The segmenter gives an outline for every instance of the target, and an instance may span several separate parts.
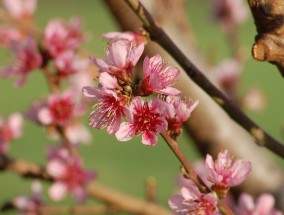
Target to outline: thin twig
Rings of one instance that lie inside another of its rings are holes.
[[[193,181],[195,182],[195,183],[199,188],[201,192],[206,193],[210,192],[210,190],[198,176],[195,171],[191,164],[188,161],[186,157],[183,153],[179,146],[178,142],[171,138],[169,134],[166,132],[165,132],[161,134],[164,139],[173,152],[179,160],[183,166],[187,174],[187,177]]]
[[[275,153],[284,158],[284,145],[283,145],[272,137],[249,118],[248,118],[232,100],[227,97],[210,82],[194,65],[180,50],[172,41],[164,31],[155,22],[150,14],[138,0],[124,0],[131,8],[141,20],[145,28],[150,35],[151,39],[155,41],[163,47],[181,66],[185,70],[189,77],[205,91],[229,116],[252,135],[259,146],[264,146],[268,148]]]

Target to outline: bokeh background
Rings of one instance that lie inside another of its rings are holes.
[[[154,177],[157,183],[156,190],[157,201],[166,206],[167,200],[176,190],[176,177],[179,170],[179,163],[161,138],[156,147],[147,147],[141,144],[141,136],[129,142],[119,142],[112,136],[108,136],[104,130],[100,131],[91,129],[93,138],[90,144],[81,146],[80,150],[87,168],[96,170],[98,174],[97,181],[105,185],[142,198],[145,196],[145,181],[150,177]],[[248,57],[238,93],[243,94],[251,86],[258,86],[263,89],[267,97],[267,108],[261,113],[246,112],[250,117],[277,139],[283,142],[284,106],[284,100],[283,96],[284,88],[283,79],[274,65],[254,61],[250,55],[251,46],[256,32],[251,16],[248,21],[239,27],[241,42],[244,46]],[[74,16],[81,16],[84,21],[84,29],[92,35],[91,39],[83,46],[94,56],[104,56],[107,42],[100,38],[102,33],[119,30],[103,0],[38,0],[38,8],[35,16],[36,24],[43,30],[49,19],[59,17],[66,20]],[[201,50],[211,61],[216,63],[229,56],[230,52],[227,44],[225,35],[221,30],[212,20],[210,4],[210,0],[203,1],[195,0],[187,0],[186,5],[188,13],[188,18],[198,39],[198,44]],[[16,111],[25,111],[35,99],[47,95],[49,91],[43,75],[39,72],[33,72],[29,77],[28,83],[18,90],[12,87],[13,80],[8,79],[0,80],[0,115],[5,116]],[[24,124],[24,132],[23,137],[13,142],[10,149],[11,156],[28,160],[44,165],[46,161],[45,154],[47,146],[57,143],[45,137],[45,130],[26,120]],[[30,192],[31,180],[23,179],[14,174],[6,172],[0,172],[0,205],[6,201],[10,200],[19,195],[24,195]],[[189,136],[184,132],[180,140],[182,148],[190,161],[198,160],[199,155]],[[0,67],[9,62],[10,53],[5,50],[0,50]],[[43,183],[45,200],[51,202],[46,194],[48,184]],[[62,202],[55,204],[70,204],[74,202],[70,197]],[[88,116],[84,116],[84,123],[88,125]],[[7,213],[4,214],[15,214],[16,212]],[[275,158],[282,164],[280,159]]]

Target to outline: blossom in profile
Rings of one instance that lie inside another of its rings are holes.
[[[22,37],[21,33],[15,28],[8,26],[1,25],[0,28],[0,47],[10,47],[12,41],[19,41]]]
[[[211,155],[207,154],[206,159],[206,167],[208,180],[213,183],[212,188],[216,191],[220,198],[224,196],[230,187],[236,186],[240,184],[245,180],[252,169],[252,166],[250,162],[245,160],[240,159],[235,161],[233,161],[232,157],[228,151],[229,150],[222,151],[218,155],[218,159],[214,162]]]
[[[204,194],[200,193],[200,192],[197,187],[192,181],[191,183],[189,183],[187,187],[182,187],[181,190],[181,194],[172,196],[168,201],[168,203],[172,211],[177,215],[211,215],[221,215],[220,211],[217,208],[217,201],[218,201],[217,197],[210,193]]]
[[[283,215],[283,213],[278,210],[274,208],[275,202],[275,201],[274,197],[270,194],[262,194],[254,201],[253,197],[246,193],[242,193],[239,198],[238,203],[236,210],[237,213],[241,215]]]
[[[3,4],[5,8],[9,13],[11,16],[17,19],[21,19],[31,17],[35,11],[37,4],[37,0],[3,0]]]
[[[44,105],[41,102],[37,107],[33,107],[36,111],[36,117],[35,117],[38,121],[39,122],[44,125],[54,124],[61,125],[65,125],[69,123],[72,117],[80,116],[80,115],[84,114],[85,110],[85,106],[78,104],[73,100],[72,91],[67,91],[63,93],[59,93],[51,94]]]
[[[42,187],[40,182],[38,181],[34,181],[32,184],[32,194],[29,196],[20,196],[15,198],[12,202],[15,207],[16,208],[20,211],[22,215],[39,215],[39,210],[41,206],[43,206]]]
[[[83,88],[83,93],[86,97],[95,102],[94,109],[91,113],[89,123],[90,127],[101,129],[107,127],[107,132],[110,134],[114,134],[119,128],[120,123],[122,118],[125,114],[129,115],[128,112],[130,111],[126,108],[127,102],[127,98],[121,95],[117,95],[114,91],[104,88],[95,88],[87,86]]]
[[[136,47],[135,47],[125,41],[119,40],[112,43],[108,46],[106,59],[105,60],[98,58],[93,58],[93,62],[98,66],[100,74],[101,73],[106,72],[115,77],[122,80],[122,81],[127,82],[131,81],[131,79],[133,75],[133,69],[134,67],[137,63],[143,52],[144,48],[144,44],[142,43]]]
[[[177,68],[171,67],[166,64],[162,59],[160,55],[157,54],[151,58],[147,57],[145,57],[143,64],[143,76],[144,76],[141,84],[141,88],[144,94],[149,95],[153,93],[163,94],[168,95],[176,95],[180,94],[180,91],[175,88],[172,87],[178,79],[180,72]]]
[[[22,134],[22,130],[23,118],[21,114],[19,113],[13,113],[6,119],[1,119],[0,117],[0,154],[2,154],[6,152],[8,150],[9,144],[13,139],[19,138]]]
[[[74,50],[78,48],[84,40],[84,36],[81,29],[81,20],[78,18],[74,18],[70,21],[70,25],[64,21],[59,19],[51,20],[47,25],[45,29],[44,36],[44,46],[45,48],[52,57],[57,57],[64,52]]]
[[[53,200],[58,201],[62,200],[69,193],[71,193],[77,202],[80,203],[84,202],[86,200],[87,194],[85,189],[87,184],[96,177],[96,173],[93,171],[86,171],[83,167],[81,160],[77,157],[71,157],[66,149],[62,147],[57,148],[59,149],[53,149],[49,154],[49,160],[47,166],[47,172],[54,178],[54,182],[49,189],[49,195]]]
[[[213,14],[215,19],[227,30],[229,30],[236,26],[235,25],[243,22],[247,19],[248,15],[248,9],[246,5],[244,0],[213,0]]]
[[[54,65],[56,69],[56,71],[59,77],[64,78],[65,78],[80,72],[83,71],[87,70],[89,64],[89,60],[77,57],[73,51],[66,51],[55,58],[54,63]]]
[[[174,136],[178,136],[181,132],[182,128],[182,124],[189,118],[193,110],[195,109],[199,102],[198,100],[195,101],[191,99],[188,100],[184,99],[179,95],[175,96],[169,96],[171,95],[167,96],[165,101],[164,104],[164,111],[163,113],[168,123],[168,130],[172,132]]]
[[[32,38],[28,37],[21,43],[20,41],[12,41],[11,45],[12,49],[15,54],[16,61],[14,65],[12,66],[2,67],[0,70],[0,74],[1,76],[6,78],[11,77],[17,77],[15,84],[14,82],[15,87],[20,87],[26,82],[28,74],[33,70],[38,68],[41,66],[42,62],[42,58],[37,48],[36,43]]]
[[[112,42],[120,40],[126,41],[126,42],[134,44],[136,46],[137,46],[142,43],[145,43],[147,40],[145,36],[140,31],[136,32],[127,31],[125,32],[109,32],[102,35],[102,37],[111,41]]]
[[[161,114],[161,109],[163,109],[163,104],[161,100],[157,98],[154,99],[149,102],[144,102],[140,96],[132,98],[129,108],[130,114],[126,115],[126,121],[121,124],[119,129],[115,134],[118,140],[123,141],[127,141],[131,139],[135,136],[142,134],[142,143],[149,146],[154,146],[158,140],[157,136],[159,132],[163,132],[167,130],[168,124],[166,120]]]

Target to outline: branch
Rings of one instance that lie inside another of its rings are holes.
[[[255,42],[252,49],[252,54],[254,58],[259,61],[267,61],[277,66],[279,70],[284,78],[284,1],[280,0],[248,0],[248,2],[252,12],[257,30],[257,34],[255,38]]]
[[[139,1],[135,0],[124,0],[132,9],[140,19],[144,25],[144,27],[149,33],[152,39],[164,48],[181,66],[186,72],[189,77],[196,83],[221,107],[225,110],[228,115],[251,134],[254,138],[256,142],[259,146],[264,146],[268,148],[275,153],[284,158],[284,145],[283,145],[273,138],[255,123],[251,120],[228,98],[220,91],[195,67],[172,41],[168,36],[155,22],[149,13]]]
[[[165,141],[168,145],[175,155],[179,160],[183,166],[186,172],[188,178],[192,180],[199,188],[201,192],[206,193],[210,192],[210,190],[198,176],[195,171],[191,164],[190,164],[185,156],[181,150],[179,146],[178,142],[171,138],[167,132],[165,132],[161,134]]]
[[[154,215],[158,214],[163,215],[170,215],[171,213],[166,209],[158,205],[120,192],[109,188],[99,184],[95,182],[91,182],[87,187],[87,193],[91,196],[111,206],[117,210],[121,211],[125,211],[137,214]],[[49,181],[53,181],[53,178],[46,172],[45,168],[41,167],[38,165],[27,161],[8,158],[8,157],[0,154],[0,171],[8,170],[13,172],[24,177],[35,178],[44,180]]]

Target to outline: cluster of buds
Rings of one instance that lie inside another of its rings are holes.
[[[83,88],[84,95],[95,102],[94,108],[90,118],[90,126],[99,129],[106,127],[109,134],[114,134],[119,141],[127,141],[138,135],[142,134],[142,143],[146,145],[153,146],[157,143],[157,136],[159,132],[169,131],[172,137],[176,138],[180,135],[182,123],[186,121],[198,103],[198,101],[188,100],[181,97],[180,91],[173,87],[179,76],[179,70],[166,64],[158,54],[152,57],[146,56],[143,62],[143,78],[137,83],[134,79],[134,69],[144,50],[145,40],[142,33],[127,32],[123,33],[111,32],[102,36],[110,41],[107,50],[107,54],[106,59],[93,58],[93,61],[99,69],[99,86],[94,88],[89,86]],[[122,122],[123,117],[125,121]],[[156,96],[155,98],[149,97]]]

